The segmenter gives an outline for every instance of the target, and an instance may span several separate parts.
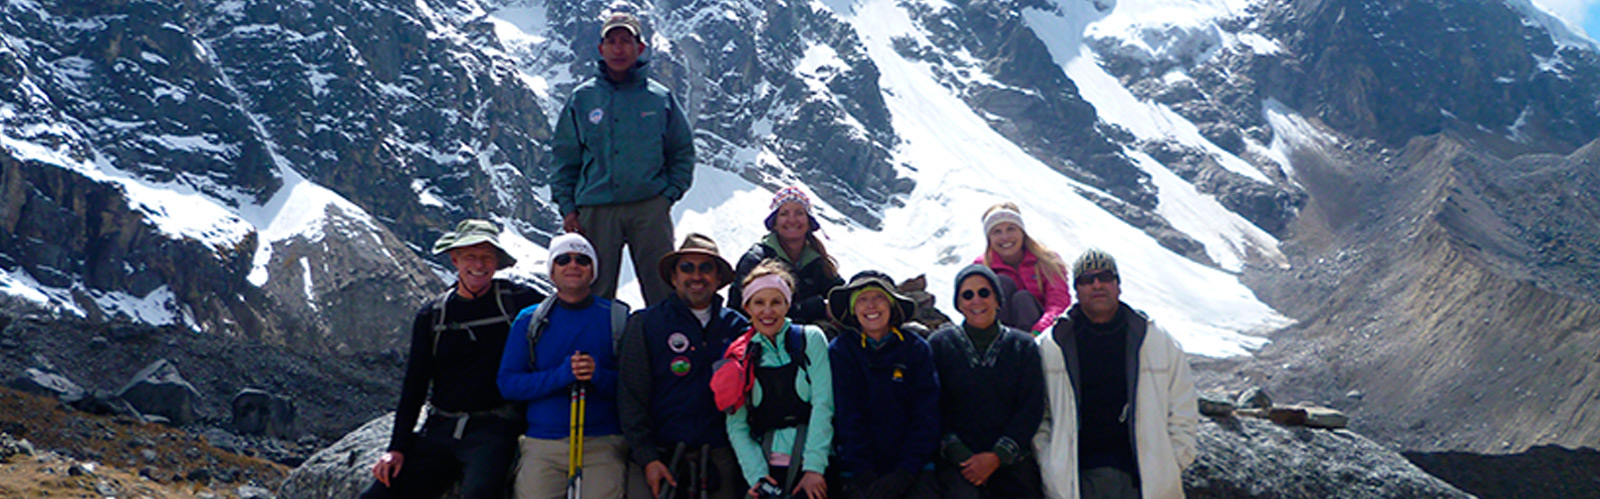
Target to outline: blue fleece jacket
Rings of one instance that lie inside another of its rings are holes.
[[[587,353],[595,359],[597,367],[586,394],[585,436],[617,435],[621,433],[617,409],[618,372],[611,328],[611,300],[592,296],[583,302],[573,304],[557,301],[557,308],[548,315],[549,323],[535,348],[537,363],[530,367],[528,327],[532,314],[539,305],[528,307],[521,312],[513,325],[504,350],[497,379],[501,393],[508,400],[527,401],[528,437],[542,439],[564,439],[570,434],[570,388],[576,381],[571,369],[571,358],[577,351]]]
[[[939,398],[940,386],[930,347],[927,342],[913,333],[896,330],[885,336],[883,345],[874,348],[860,332],[852,329],[843,332],[831,342],[829,349],[834,377],[836,449],[842,473],[859,476],[869,472],[884,475],[902,469],[914,473],[923,469],[933,461],[940,440]]]

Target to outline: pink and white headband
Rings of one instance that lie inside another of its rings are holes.
[[[782,294],[786,303],[790,303],[792,298],[792,291],[789,285],[777,274],[769,274],[756,278],[743,288],[743,298],[744,302],[740,306],[747,305],[752,297],[762,290],[771,289],[776,289]]]

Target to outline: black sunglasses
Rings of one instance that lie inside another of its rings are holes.
[[[992,293],[989,288],[985,287],[976,290],[976,291],[969,289],[961,292],[960,297],[965,300],[973,300],[975,295],[982,298],[986,298],[990,297]]]
[[[565,253],[554,258],[553,262],[559,266],[565,266],[575,261],[579,266],[588,267],[592,265],[593,261],[589,256],[583,254]]]
[[[1093,274],[1076,277],[1073,283],[1077,286],[1084,286],[1089,285],[1097,281],[1107,283],[1117,282],[1118,278],[1116,272],[1106,271]]]
[[[694,263],[685,261],[680,263],[676,266],[678,271],[685,274],[693,274],[697,271],[701,274],[711,274],[717,270],[716,265],[711,261],[707,261],[701,262],[697,267]]]

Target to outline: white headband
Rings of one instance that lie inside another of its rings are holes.
[[[1025,230],[1026,230],[1019,212],[1004,208],[994,210],[983,219],[984,234],[987,235],[990,230],[998,224],[1007,222],[1012,223]]]

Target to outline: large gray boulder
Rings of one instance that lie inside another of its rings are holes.
[[[314,455],[291,472],[278,493],[281,499],[325,499],[358,497],[374,480],[371,471],[378,458],[384,454],[393,428],[394,413],[391,412],[370,421]],[[456,499],[460,497],[458,491],[453,490],[443,495],[442,499]]]
[[[265,435],[287,439],[296,438],[296,410],[293,400],[258,389],[245,388],[232,398],[232,414],[234,430],[241,434],[252,435]]]
[[[182,377],[176,366],[165,359],[159,359],[148,365],[137,373],[117,392],[117,396],[129,403],[142,414],[160,416],[173,425],[184,425],[194,422],[197,418],[195,408],[201,397],[197,389]]]
[[[44,371],[36,368],[28,368],[20,375],[10,381],[7,385],[20,391],[53,398],[65,401],[71,401],[83,398],[86,394],[85,390],[69,379],[57,373]]]
[[[1198,440],[1199,458],[1184,473],[1184,487],[1188,498],[1290,498],[1337,497],[1346,499],[1427,497],[1432,498],[1473,497],[1418,468],[1401,455],[1349,430],[1333,430],[1281,426],[1265,419],[1247,418],[1202,418]]]

